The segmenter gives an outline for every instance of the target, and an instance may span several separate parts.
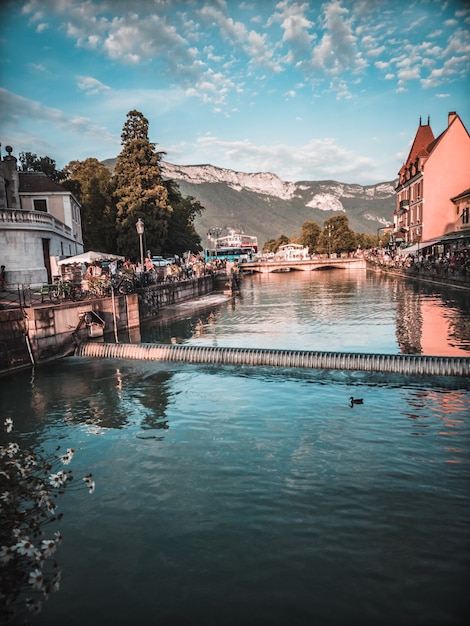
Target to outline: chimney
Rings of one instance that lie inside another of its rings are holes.
[[[457,116],[457,113],[455,112],[449,112],[448,115],[448,126],[452,125],[451,124]]]

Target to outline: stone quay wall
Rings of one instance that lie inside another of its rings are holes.
[[[158,317],[160,311],[168,306],[198,298],[213,291],[217,282],[214,275],[207,275],[183,281],[150,285],[139,289],[133,294],[91,299],[74,302],[68,300],[58,304],[48,303],[41,303],[35,306],[17,306],[0,311],[0,374],[57,359],[73,354],[79,342],[109,334],[117,339],[125,330],[134,341],[140,341],[140,322]]]

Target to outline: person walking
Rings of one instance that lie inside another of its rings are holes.
[[[0,290],[4,290],[5,289],[6,279],[6,272],[5,265],[1,265],[0,270]]]

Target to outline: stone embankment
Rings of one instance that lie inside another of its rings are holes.
[[[175,282],[156,284],[137,289],[133,294],[90,298],[76,302],[65,300],[59,303],[53,303],[37,297],[27,296],[20,290],[3,291],[0,295],[0,374],[57,359],[72,354],[81,341],[111,333],[117,342],[126,332],[130,341],[140,341],[140,322],[157,318],[164,310],[170,310],[178,304],[196,302],[205,295],[214,292],[219,282],[214,274]],[[219,278],[224,286],[226,276]]]

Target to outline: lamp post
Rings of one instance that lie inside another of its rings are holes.
[[[145,229],[144,224],[144,223],[141,218],[139,218],[136,224],[136,229],[139,236],[140,241],[140,245],[141,267],[141,271],[144,272],[144,266],[143,245],[143,237]]]
[[[331,258],[331,233],[333,229],[334,231],[334,225],[330,224],[329,223],[326,227],[326,228],[328,232],[328,258]]]

